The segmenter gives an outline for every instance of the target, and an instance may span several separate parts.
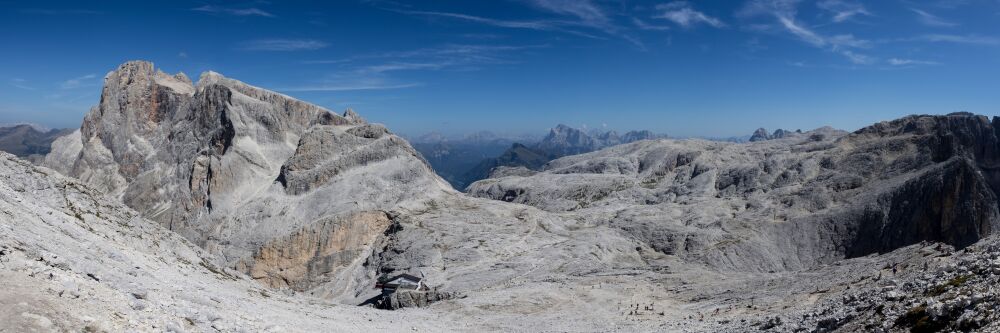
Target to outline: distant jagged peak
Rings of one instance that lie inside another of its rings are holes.
[[[576,128],[563,124],[559,124],[550,130],[549,134],[539,143],[539,147],[560,148],[572,148],[576,150],[568,151],[564,153],[575,154],[600,149],[621,144],[644,140],[663,138],[668,137],[665,135],[660,135],[648,130],[635,130],[629,131],[622,135],[615,130],[601,130],[595,129],[588,132],[584,130]]]
[[[666,135],[662,135],[656,134],[651,131],[647,130],[633,130],[625,133],[621,138],[623,143],[629,143],[644,140],[650,140],[655,139],[666,138]]]
[[[551,130],[559,132],[566,131],[574,130],[579,131],[579,130],[571,126],[564,124],[561,123],[552,128],[553,129]]]
[[[556,138],[573,136],[576,137],[590,137],[587,133],[580,129],[563,124],[558,124],[558,125],[550,129],[549,133],[546,139],[552,139]]]
[[[348,120],[348,122],[356,124],[362,124],[366,123],[366,121],[361,115],[356,112],[351,108],[347,108],[343,113],[343,117]]]
[[[754,142],[796,137],[803,135],[803,131],[801,129],[797,129],[794,131],[783,129],[778,129],[771,133],[770,133],[764,128],[758,128],[750,137],[749,141]]]
[[[749,140],[751,142],[770,140],[770,135],[766,129],[762,127],[754,131]]]

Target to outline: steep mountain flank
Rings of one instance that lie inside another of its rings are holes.
[[[380,314],[377,310],[320,302],[314,299],[287,296],[256,284],[237,271],[214,265],[211,255],[155,222],[143,218],[136,212],[77,181],[0,152],[0,277],[5,285],[0,290],[0,330],[21,332],[78,331],[86,332],[207,331],[235,332],[239,331],[348,332],[362,325],[375,330],[400,331],[413,329],[444,330],[457,324],[416,311]]]
[[[208,72],[194,85],[183,74],[167,75],[146,62],[128,62],[106,76],[100,104],[85,117],[78,140],[59,141],[46,163],[120,199],[127,205],[219,256],[219,265],[242,267],[271,286],[278,283],[273,276],[287,277],[280,284],[304,289],[315,275],[293,275],[304,281],[291,281],[289,273],[267,271],[261,267],[280,267],[272,263],[253,264],[255,258],[267,259],[275,243],[285,243],[310,230],[325,230],[331,234],[322,237],[363,239],[313,253],[310,259],[316,274],[332,274],[354,261],[368,256],[375,239],[384,232],[385,222],[361,228],[350,226],[351,217],[391,209],[408,200],[421,200],[445,193],[448,188],[408,144],[379,125],[368,124],[351,110],[341,116],[312,105]],[[324,260],[333,255],[344,259]]]

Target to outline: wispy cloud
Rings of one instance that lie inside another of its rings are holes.
[[[527,29],[538,30],[559,30],[553,22],[540,20],[535,21],[527,20],[529,21],[508,20],[496,19],[464,14],[447,12],[421,11],[397,11],[402,13],[415,15],[450,18],[485,24],[498,27]]]
[[[1000,38],[987,36],[973,35],[962,35],[940,34],[929,34],[903,40],[905,41],[922,41],[929,42],[952,43],[961,44],[984,45],[1000,45]]]
[[[260,39],[258,40],[247,41],[240,44],[241,49],[253,51],[292,51],[315,50],[327,47],[329,44],[323,41],[308,39]]]
[[[777,19],[787,31],[794,35],[803,41],[817,47],[824,47],[827,43],[826,39],[813,31],[800,25],[793,18],[782,16],[778,16]]]
[[[933,61],[919,60],[909,59],[895,58],[891,58],[886,61],[891,65],[896,66],[901,66],[924,65],[937,65],[941,63]]]
[[[258,8],[251,7],[245,8],[230,7],[213,5],[206,5],[194,8],[190,10],[199,12],[215,14],[220,14],[236,16],[250,16],[271,17],[275,17],[271,13]]]
[[[547,47],[547,45],[479,45],[447,44],[441,46],[402,51],[388,52],[338,59],[306,61],[302,63],[333,65],[339,68],[336,72],[314,83],[303,86],[279,89],[285,91],[335,91],[401,89],[421,86],[422,83],[398,79],[396,72],[413,71],[441,71],[445,70],[460,71],[478,70],[483,66],[516,63],[510,59],[512,52]]]
[[[709,16],[702,12],[695,10],[687,1],[677,1],[658,5],[654,8],[663,12],[653,17],[669,20],[685,28],[689,28],[699,24],[705,24],[717,28],[721,28],[727,26],[720,19]]]
[[[642,30],[663,31],[669,30],[672,28],[668,26],[650,24],[640,19],[636,18],[632,18],[633,24],[638,28]]]
[[[864,5],[859,2],[844,0],[824,0],[817,2],[817,7],[818,7],[831,13],[833,22],[845,22],[857,16],[874,16]]]
[[[453,64],[450,62],[426,62],[422,63],[406,62],[389,62],[391,63],[379,64],[365,67],[359,70],[366,73],[383,73],[395,71],[424,70],[440,70]]]
[[[958,26],[958,24],[941,18],[928,12],[919,9],[913,8],[909,8],[917,15],[918,21],[925,25],[929,26],[938,27],[953,27]]]
[[[746,17],[750,17],[762,15],[769,15],[779,17],[794,17],[797,13],[796,7],[799,1],[797,0],[749,0],[737,13],[738,16]]]
[[[394,59],[400,61],[415,61],[423,59],[431,59],[446,60],[450,62],[469,64],[473,63],[484,64],[511,63],[505,59],[505,54],[516,51],[545,48],[549,45],[494,45],[472,44],[446,44],[437,47],[423,48],[411,50],[383,52],[365,55],[360,55],[339,59],[313,60],[303,61],[304,64],[339,64],[378,59]]]
[[[835,52],[837,52],[844,56],[848,58],[848,60],[855,64],[874,64],[877,60],[876,58],[863,54],[858,53],[850,50],[840,50]]]
[[[529,2],[538,8],[561,15],[565,15],[577,18],[580,25],[587,26],[607,31],[614,31],[618,29],[610,19],[604,9],[590,0],[530,0]]]
[[[524,29],[542,31],[561,32],[593,39],[605,39],[598,36],[566,27],[572,25],[567,22],[562,22],[555,20],[511,20],[497,19],[458,13],[426,11],[396,10],[399,13],[429,17],[441,17],[465,21],[503,28]]]
[[[646,50],[644,43],[638,38],[628,33],[627,29],[619,25],[611,18],[611,14],[603,7],[593,0],[527,0],[536,7],[555,14],[571,18],[573,20],[567,21],[555,21],[560,24],[587,28],[599,31],[604,34],[619,38],[631,44],[639,50]],[[565,30],[571,32],[575,30]]]
[[[27,81],[25,79],[19,78],[11,78],[8,83],[12,86],[20,89],[29,90],[35,90],[34,88],[27,85]]]
[[[60,83],[60,89],[73,89],[90,86],[90,81],[96,78],[96,74],[88,74],[86,75],[69,79],[64,81]]]
[[[858,52],[854,49],[869,47],[872,43],[867,40],[857,38],[850,34],[844,34],[828,36],[816,32],[796,19],[797,12],[796,8],[798,0],[752,0],[737,14],[746,17],[761,16],[761,15],[774,17],[783,29],[807,44],[839,54],[845,57],[854,64],[871,64],[877,62],[876,58]]]
[[[394,85],[390,84],[374,83],[361,83],[359,84],[325,84],[277,89],[278,91],[295,92],[324,91],[328,92],[343,91],[381,90],[411,88],[423,85],[419,83],[398,84]]]
[[[403,14],[430,17],[445,18],[504,28],[520,29],[564,33],[592,39],[604,40],[613,37],[629,42],[639,49],[645,49],[641,40],[629,34],[627,29],[615,22],[610,13],[597,2],[590,0],[521,0],[533,8],[555,16],[539,19],[503,19],[452,12],[414,10],[407,8],[384,8]]]

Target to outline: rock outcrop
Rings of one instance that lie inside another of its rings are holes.
[[[385,296],[378,307],[390,310],[396,310],[406,308],[425,307],[435,302],[451,299],[456,297],[455,293],[450,293],[434,291],[425,291],[404,290],[391,293]]]
[[[351,109],[340,116],[317,106],[233,80],[213,72],[203,73],[195,86],[184,74],[169,75],[155,69],[150,62],[128,62],[106,76],[100,103],[88,113],[78,133],[56,142],[46,164],[117,198],[130,207],[217,255],[219,266],[240,266],[267,285],[303,290],[325,281],[318,277],[336,275],[338,270],[369,256],[373,242],[384,233],[387,221],[357,217],[373,211],[388,211],[410,200],[420,201],[449,190],[409,145],[380,125],[368,123]]]
[[[329,219],[316,223],[288,236],[273,240],[258,249],[252,259],[236,265],[242,271],[247,272],[252,278],[272,288],[305,291],[319,284],[337,280],[336,273],[352,265],[357,260],[366,258],[367,254],[384,245],[380,243],[382,235],[392,223],[388,215],[383,212],[362,212],[354,215],[334,220]]]

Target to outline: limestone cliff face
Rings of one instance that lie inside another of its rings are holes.
[[[389,216],[383,212],[361,212],[344,218],[328,219],[307,227],[290,235],[273,240],[257,250],[252,259],[240,263],[238,267],[249,274],[254,279],[274,288],[287,288],[298,291],[304,291],[316,285],[330,281],[335,274],[342,269],[352,265],[356,261],[361,260],[377,246],[382,235],[391,224]]]
[[[447,188],[410,146],[380,125],[367,124],[361,116],[349,109],[343,116],[281,94],[254,87],[213,72],[203,73],[195,85],[184,74],[168,75],[147,62],[137,61],[125,63],[106,76],[100,102],[87,114],[77,136],[57,142],[47,164],[117,198],[146,217],[158,222],[218,255],[224,265],[240,264],[269,285],[302,289],[319,275],[331,273],[363,252],[384,231],[385,223],[361,212],[389,210],[402,203],[444,193]],[[311,253],[298,241],[327,240]],[[349,221],[334,227],[331,221]]]

